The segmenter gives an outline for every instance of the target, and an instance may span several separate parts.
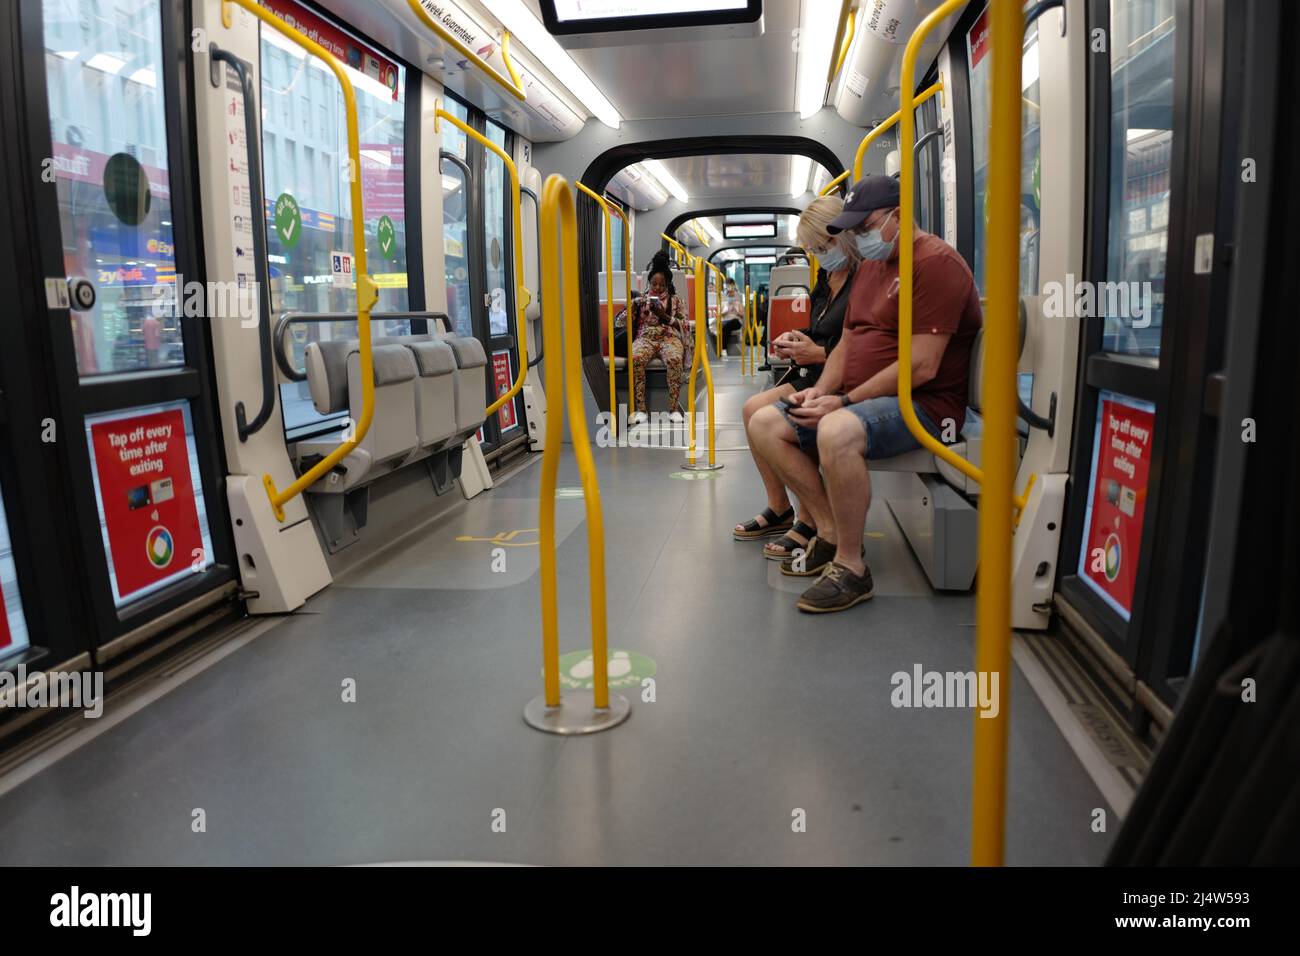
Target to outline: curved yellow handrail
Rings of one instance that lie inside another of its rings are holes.
[[[900,163],[900,203],[898,253],[899,276],[898,333],[898,394],[903,420],[915,438],[928,450],[982,486],[986,478],[983,470],[936,439],[921,425],[915,411],[912,387],[912,356],[914,252],[914,205],[915,171],[913,163]],[[918,25],[904,52],[900,109],[887,123],[897,122],[901,115],[908,119],[900,126],[900,155],[911,156],[915,140],[914,108],[939,90],[943,84],[936,83],[917,97],[913,96],[910,81],[920,49],[920,41],[943,20],[962,5],[958,0],[948,0]],[[1024,496],[1012,496],[1018,512],[1024,510],[1033,482],[1032,475]],[[997,367],[985,360],[985,381],[989,382]],[[1006,379],[1014,384],[1016,360],[1013,355],[1011,368],[1006,374]],[[1018,314],[1018,302],[1013,302],[1009,314]],[[1018,245],[1014,262],[1018,269]]]
[[[245,9],[262,21],[324,62],[335,75],[342,88],[346,118],[350,197],[352,220],[354,273],[357,277],[357,316],[362,388],[362,411],[352,434],[321,460],[282,491],[278,491],[270,473],[264,474],[263,481],[274,515],[279,523],[285,521],[284,505],[317,481],[357,447],[367,434],[374,416],[374,383],[370,320],[370,313],[378,298],[378,290],[367,271],[356,98],[352,83],[335,57],[327,50],[252,0],[223,0],[221,15],[223,25],[229,29],[233,23],[229,4],[234,3]],[[257,144],[247,144],[251,151]]]
[[[704,248],[710,247],[710,242],[703,230],[696,220],[692,220],[691,223],[692,230]]]
[[[835,62],[828,80],[828,85],[833,82],[840,72],[855,37],[856,19],[856,9],[852,9],[849,13],[845,35],[837,58]]]
[[[501,43],[501,52],[503,61],[505,64],[515,87],[522,91],[523,87],[521,78],[509,54],[509,46],[511,35],[509,31],[503,31]]]
[[[702,258],[700,259],[716,276],[716,339],[718,355],[721,359],[723,348],[722,317],[722,300],[725,281],[725,274],[711,261]]]
[[[512,387],[486,408],[485,417],[491,416],[520,392],[527,375],[529,361],[528,356],[526,308],[531,301],[531,293],[524,284],[524,256],[522,243],[519,237],[523,237],[519,178],[516,164],[504,150],[481,133],[442,108],[439,102],[435,100],[434,121],[434,133],[440,132],[439,119],[446,119],[463,132],[497,155],[504,163],[510,175],[513,222],[516,301],[518,339],[519,343],[519,370]]]
[[[627,399],[635,412],[633,337],[634,326],[632,308],[632,279],[630,239],[630,224],[627,216],[617,204],[608,204],[609,210],[621,220],[623,227],[623,255],[625,262],[625,324],[628,353],[627,358]]]
[[[590,608],[591,612],[594,707],[601,710],[609,707],[606,594],[603,513],[583,403],[577,272],[577,235],[575,195],[564,178],[553,173],[543,185],[540,216],[544,340],[554,346],[545,350],[545,379],[548,389],[558,389],[563,381],[565,400],[546,417],[539,510],[540,568],[543,635],[544,692],[546,707],[560,706],[555,534],[555,496],[566,409],[583,490],[588,532]]]
[[[695,309],[697,317],[695,328],[695,349],[688,384],[688,413],[690,434],[688,452],[688,465],[696,465],[696,428],[695,385],[697,368],[703,366],[706,384],[708,413],[708,447],[709,463],[711,467],[716,465],[716,444],[714,391],[707,351],[704,317],[707,311],[706,273],[704,260],[697,257],[694,268],[695,286]]]
[[[866,151],[872,143],[897,123],[904,110],[901,106],[901,109],[872,129],[861,141],[855,155],[853,170],[853,181],[856,182],[862,178],[862,168]],[[903,91],[903,102],[910,103],[913,110],[944,89],[944,85],[941,79],[913,99],[910,88]],[[900,144],[900,157],[909,154]],[[908,163],[900,161],[900,169],[908,167]]]
[[[827,196],[834,192],[846,180],[850,173],[850,170],[846,170],[829,182],[819,193],[820,196]]]
[[[661,232],[661,237],[667,242],[679,253],[680,259],[680,263],[683,268],[693,268],[693,261],[695,257],[690,254],[678,241]]]
[[[418,0],[408,0],[408,6],[425,25],[442,41],[450,46],[513,97],[523,102],[526,98],[522,84],[506,52],[508,44],[508,32],[503,38],[502,44],[503,58],[512,75],[513,83],[432,18]]]
[[[847,52],[848,44],[845,40],[846,29],[850,29],[854,16],[855,0],[842,0],[840,13],[837,19],[836,32],[831,47],[832,52],[839,47],[841,52],[838,59],[829,63],[826,83],[827,87],[832,83],[842,64],[844,56]]]
[[[617,438],[617,426],[616,375],[614,345],[614,312],[612,266],[612,219],[609,205],[604,198],[579,181],[575,183],[578,189],[597,203],[604,214],[605,223],[606,301],[607,343],[608,355],[608,380],[610,411],[610,435]]]

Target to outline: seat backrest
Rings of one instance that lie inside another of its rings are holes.
[[[975,336],[971,349],[968,400],[969,407],[977,411],[982,411],[982,394],[984,371],[984,334],[985,328],[983,323]],[[1027,306],[1022,296],[1019,300],[1018,331],[1018,356],[1023,354],[1027,333]]]
[[[771,271],[768,282],[768,287],[774,295],[788,294],[798,289],[808,290],[810,282],[810,269],[806,263],[801,265],[784,265],[774,267]]]

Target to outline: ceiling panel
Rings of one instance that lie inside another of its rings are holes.
[[[647,45],[574,49],[568,51],[626,120],[696,116],[788,112],[794,110],[797,55],[794,48],[800,4],[797,0],[775,0],[764,4],[764,32],[756,37],[735,37],[722,42],[691,41],[691,30],[681,30],[682,41]]]
[[[682,183],[693,203],[712,197],[727,198],[743,195],[768,195],[789,193],[792,158],[787,154],[714,154],[704,156],[682,157],[661,160],[670,173]]]

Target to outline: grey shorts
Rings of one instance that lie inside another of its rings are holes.
[[[846,406],[861,422],[867,435],[867,460],[891,458],[922,447],[904,423],[898,396],[883,396]],[[816,429],[808,429],[789,416],[790,404],[781,399],[775,404],[794,429],[799,447],[805,451],[815,454],[817,447]],[[940,441],[941,432],[929,419],[920,406],[915,405],[918,419],[929,434]]]

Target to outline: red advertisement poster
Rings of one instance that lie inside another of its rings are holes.
[[[341,30],[293,0],[262,0],[262,6],[318,44],[324,47],[340,61],[389,88],[393,99],[397,100],[398,82],[398,68],[393,61],[360,44]]]
[[[509,390],[513,384],[513,378],[511,368],[510,355],[508,351],[498,351],[492,353],[492,366],[494,381],[495,393],[498,398]],[[509,401],[498,410],[499,427],[502,432],[516,425],[517,421],[514,401]]]
[[[989,15],[987,9],[977,20],[969,32],[967,38],[971,70],[975,69],[990,49],[989,22]]]
[[[1080,557],[1080,573],[1126,620],[1130,617],[1140,549],[1154,424],[1154,408],[1146,403],[1125,399],[1111,393],[1103,393],[1099,401],[1100,406],[1093,458],[1093,468],[1083,548]]]
[[[92,424],[91,432],[99,492],[118,592],[124,600],[148,587],[190,569],[196,551],[202,551],[202,540],[190,468],[182,409],[172,409],[148,414],[132,415]]]

